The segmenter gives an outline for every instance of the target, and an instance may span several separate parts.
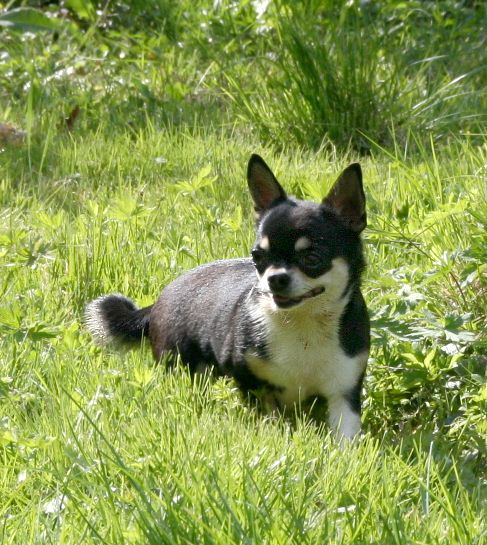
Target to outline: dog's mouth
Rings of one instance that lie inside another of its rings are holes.
[[[273,299],[276,305],[280,308],[287,309],[299,304],[304,300],[315,297],[319,295],[325,291],[325,287],[317,287],[307,292],[299,297],[288,297],[278,294],[272,294]]]

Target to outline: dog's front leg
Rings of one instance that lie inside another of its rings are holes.
[[[360,414],[352,408],[349,399],[345,396],[328,397],[328,420],[331,428],[339,438],[353,439],[360,431],[361,427],[361,423]]]

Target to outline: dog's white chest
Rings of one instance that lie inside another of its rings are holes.
[[[311,396],[320,395],[328,398],[346,394],[354,387],[363,369],[364,357],[350,357],[345,354],[339,344],[339,320],[330,316],[308,318],[297,315],[288,321],[279,315],[272,317],[266,316],[267,348],[269,357],[265,360],[251,355],[247,358],[250,368],[257,377],[279,387],[278,397],[281,403],[288,405],[304,400]]]

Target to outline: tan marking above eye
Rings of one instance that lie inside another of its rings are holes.
[[[270,243],[268,237],[264,236],[260,241],[259,244],[258,244],[261,249],[267,251],[270,249]]]
[[[307,249],[311,246],[311,242],[309,238],[308,238],[304,236],[299,238],[298,238],[296,242],[295,243],[295,251],[299,251]]]

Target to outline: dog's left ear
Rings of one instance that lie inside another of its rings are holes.
[[[346,168],[338,178],[327,196],[323,199],[322,203],[325,207],[330,208],[354,231],[358,233],[365,228],[367,223],[365,205],[365,196],[362,183],[362,172],[359,163],[353,163]]]
[[[254,204],[255,211],[260,214],[268,209],[274,204],[287,198],[286,193],[277,180],[271,170],[259,155],[253,154],[249,160],[247,172],[247,179],[249,188]]]

